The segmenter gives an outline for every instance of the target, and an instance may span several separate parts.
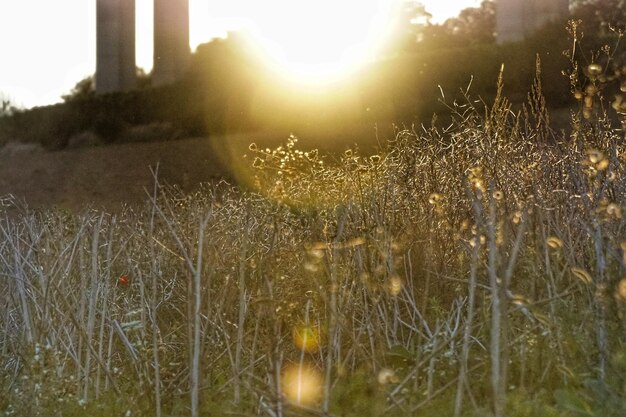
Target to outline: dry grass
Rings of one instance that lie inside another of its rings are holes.
[[[623,415],[626,361],[626,224],[622,211],[626,205],[626,167],[623,131],[612,127],[602,113],[584,120],[574,111],[571,134],[551,131],[538,82],[525,108],[516,114],[502,94],[490,105],[470,99],[452,106],[455,115],[452,125],[402,132],[376,155],[364,156],[353,150],[334,158],[299,150],[294,137],[277,150],[252,148],[258,193],[239,190],[221,182],[189,195],[156,183],[147,205],[114,215],[90,210],[79,215],[22,209],[20,216],[0,220],[0,323],[0,365],[2,369],[0,411],[5,415],[263,415],[272,416],[485,415],[532,416],[580,414],[590,416]]]

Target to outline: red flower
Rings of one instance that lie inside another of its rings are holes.
[[[129,278],[128,276],[123,274],[124,275],[120,275],[120,276],[118,279],[118,284],[121,286],[125,286],[129,284]]]

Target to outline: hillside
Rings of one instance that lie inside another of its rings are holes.
[[[154,181],[150,168],[159,165],[159,178],[171,184],[176,184],[187,190],[192,190],[198,183],[216,178],[224,173],[222,166],[212,151],[210,138],[191,138],[172,142],[134,143],[56,151],[45,151],[32,147],[23,147],[0,152],[0,195],[12,194],[18,199],[26,202],[28,206],[36,208],[55,206],[72,210],[77,210],[86,205],[114,210],[124,204],[138,203],[146,199],[145,188],[150,189]]]
[[[290,132],[265,132],[206,137],[189,138],[171,141],[128,143],[52,151],[46,151],[35,145],[10,144],[0,149],[0,196],[11,194],[33,208],[57,207],[77,211],[86,206],[114,211],[124,204],[136,204],[147,200],[146,189],[152,189],[154,180],[150,167],[159,166],[158,181],[179,186],[185,191],[193,191],[203,182],[225,179],[231,182],[245,183],[242,173],[251,165],[243,156],[251,142],[264,146],[274,147],[284,142]],[[346,126],[344,131],[331,131],[309,130],[298,133],[303,147],[308,149],[317,148],[324,150],[342,150],[358,142],[360,148],[366,150],[377,146],[375,126]],[[379,135],[389,137],[393,130],[388,126],[383,134],[379,128]]]

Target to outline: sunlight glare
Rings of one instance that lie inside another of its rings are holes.
[[[463,9],[473,7],[480,7],[481,0],[462,0],[450,1],[430,0],[426,0],[421,2],[425,5],[426,9],[432,16],[432,23],[442,23],[449,18],[457,15]]]
[[[287,0],[270,0],[255,6],[255,19],[250,29],[252,37],[259,43],[270,64],[283,76],[302,81],[327,81],[347,74],[371,57],[386,28],[389,21],[393,0],[354,0],[338,2],[333,0],[319,0],[315,2],[306,2]]]

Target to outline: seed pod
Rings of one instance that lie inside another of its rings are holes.
[[[602,73],[603,71],[602,66],[596,63],[592,63],[587,67],[587,71],[590,76],[596,76]]]

